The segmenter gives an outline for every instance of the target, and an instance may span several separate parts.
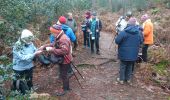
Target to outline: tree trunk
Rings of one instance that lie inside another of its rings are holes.
[[[113,9],[112,0],[109,0],[109,8],[111,11],[111,13]]]

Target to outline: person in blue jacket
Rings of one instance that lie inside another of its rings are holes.
[[[34,37],[31,31],[30,31],[26,29],[25,28],[22,32],[21,36],[15,44],[14,43],[13,50],[13,68],[15,75],[15,79],[13,81],[13,85],[15,85],[16,81],[20,79],[23,79],[23,77],[26,81],[29,89],[31,89],[33,85],[32,81],[33,75],[33,66],[34,68],[33,60],[36,56],[42,53],[42,51],[36,49],[36,48],[32,42],[34,38]],[[25,94],[26,91],[22,89],[21,88],[21,93]]]
[[[62,27],[62,29],[71,41],[71,42],[76,43],[77,43],[76,37],[73,31],[70,27],[65,24],[67,20],[64,16],[60,16],[62,17],[59,17],[59,19],[57,23],[58,25],[59,23]],[[55,39],[55,38],[52,33],[50,36],[50,42],[53,43]]]
[[[130,84],[131,84],[132,70],[132,69],[134,66],[135,62],[137,59],[140,46],[143,42],[143,40],[140,29],[139,30],[139,26],[136,25],[136,18],[132,17],[133,18],[130,18],[128,22],[128,26],[122,31],[118,34],[115,40],[115,42],[118,46],[118,57],[120,61],[120,75],[118,79],[117,77],[117,81],[121,83],[119,84],[123,84],[125,81],[129,83]]]

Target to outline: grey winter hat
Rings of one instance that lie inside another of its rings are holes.
[[[129,10],[126,14],[127,17],[131,17],[132,16],[132,12],[130,11]]]
[[[95,12],[92,13],[93,16],[97,16],[97,13]]]

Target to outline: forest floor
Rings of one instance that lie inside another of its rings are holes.
[[[74,57],[74,61],[75,65],[77,65],[79,70],[86,80],[84,81],[79,77],[81,83],[84,88],[82,90],[74,76],[70,78],[70,87],[72,90],[65,95],[60,97],[55,96],[55,91],[62,86],[61,82],[58,78],[58,69],[56,66],[52,67],[45,68],[45,66],[43,67],[37,67],[34,71],[34,85],[38,87],[39,88],[35,91],[38,93],[48,93],[54,100],[58,99],[59,100],[166,100],[169,98],[168,94],[164,92],[160,89],[158,88],[154,88],[153,90],[153,87],[148,85],[144,86],[141,81],[140,81],[136,78],[136,74],[140,68],[136,68],[134,77],[133,78],[133,85],[131,86],[127,84],[121,85],[116,82],[116,78],[118,77],[119,73],[119,60],[117,60],[116,47],[114,43],[112,44],[111,48],[109,48],[114,36],[113,35],[113,34],[103,32],[101,33],[100,44],[100,49],[101,55],[91,54],[90,49],[88,48],[82,48],[82,46],[79,46],[79,50],[75,52],[76,56]]]

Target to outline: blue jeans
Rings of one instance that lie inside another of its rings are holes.
[[[131,79],[132,73],[132,69],[134,65],[135,61],[122,61],[121,59],[120,64],[120,81],[126,81]]]

